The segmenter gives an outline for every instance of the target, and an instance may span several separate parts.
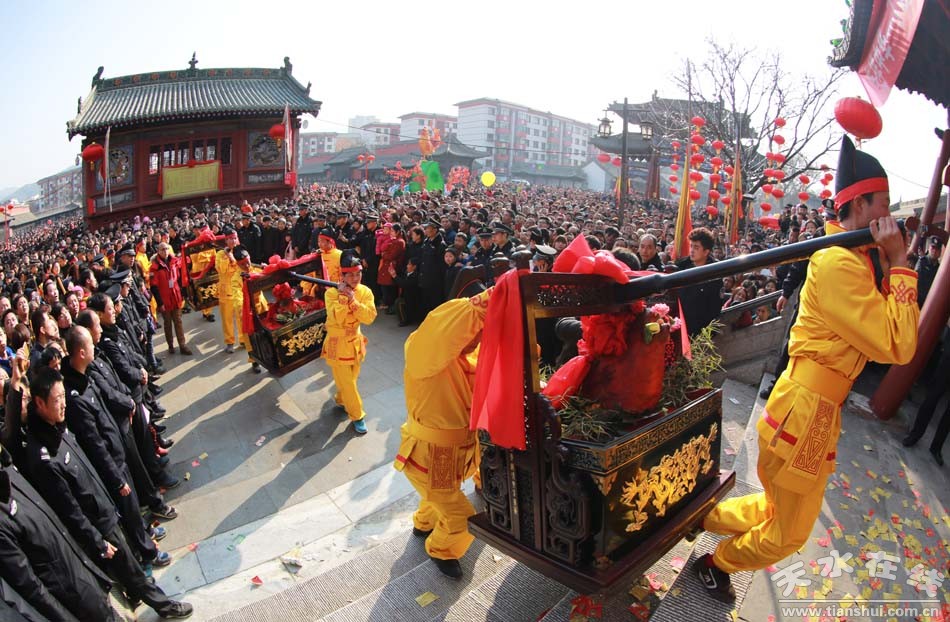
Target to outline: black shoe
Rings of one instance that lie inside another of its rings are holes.
[[[181,484],[181,479],[170,475],[166,472],[162,472],[162,477],[155,482],[157,486],[169,490],[173,489],[177,487]]]
[[[216,320],[215,316],[212,314],[206,316],[204,316],[204,319],[209,322],[215,322]]]
[[[943,460],[941,449],[937,448],[930,448],[930,452],[939,466],[944,466],[944,458]]]
[[[911,434],[907,436],[902,440],[902,445],[905,447],[912,447],[918,442],[920,437]]]
[[[167,504],[166,503],[163,507],[156,509],[151,510],[154,517],[161,519],[168,520],[172,520],[178,517],[177,510],[173,507]]]
[[[190,307],[186,306],[182,308],[182,314],[190,314],[192,311]]]
[[[149,408],[150,414],[150,422],[154,422],[162,419],[165,417],[166,413],[165,409],[155,410]]]
[[[156,612],[162,619],[184,619],[190,617],[193,612],[193,608],[191,604],[177,601],[169,601],[168,605],[167,605],[160,610],[156,610]]]
[[[423,530],[413,527],[412,532],[413,536],[421,538],[427,538],[432,532],[432,530]]]
[[[159,424],[152,424],[155,430],[158,434],[161,434],[165,432],[167,428],[163,425]]]
[[[168,439],[159,437],[158,444],[161,448],[165,449],[169,449],[175,443],[174,439]]]
[[[135,610],[142,604],[141,600],[130,597],[126,594],[123,594],[127,603],[127,606],[130,611],[134,613]]]
[[[259,363],[253,361],[252,366],[252,371],[258,374],[262,372],[261,367]]]
[[[771,393],[775,385],[774,380],[769,386],[761,390],[759,394],[759,397],[766,400],[770,397]]]
[[[454,579],[462,579],[463,574],[459,560],[455,559],[447,559],[447,560],[430,557],[440,571],[447,576]]]
[[[150,383],[149,386],[150,391],[156,396],[161,395],[162,392],[163,394],[163,390],[160,386],[153,384]]]
[[[707,553],[699,558],[694,562],[699,579],[712,597],[725,603],[730,603],[734,602],[736,597],[734,588],[731,583],[731,579],[729,574],[717,568],[712,562],[712,555]]]

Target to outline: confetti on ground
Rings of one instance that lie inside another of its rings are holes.
[[[634,617],[642,622],[647,622],[650,617],[651,610],[646,604],[638,602],[631,604],[628,608],[628,610]]]
[[[736,609],[734,609],[730,611],[730,619],[734,622],[738,622],[738,613]]]
[[[493,561],[496,563],[500,562],[503,558],[502,556],[495,554],[493,554],[492,557]]]
[[[739,400],[734,397],[730,397],[729,400],[732,403],[737,405],[741,404],[740,400]]]
[[[672,558],[670,563],[672,568],[674,572],[679,573],[683,568],[685,564],[685,559],[679,556]]]
[[[771,565],[766,568],[767,572],[771,573],[775,573],[778,569],[777,566],[773,565]]]
[[[193,468],[196,468],[200,466],[201,464],[200,460],[196,459],[194,460],[193,460],[191,464]]]
[[[261,447],[264,443],[266,439],[265,436],[260,436],[255,443],[256,447]]]
[[[183,477],[183,478],[185,481],[189,481],[191,477],[191,476],[190,472],[186,472]]]
[[[299,547],[293,549],[279,558],[281,562],[287,565],[299,567],[303,567],[303,559]]]
[[[439,598],[439,596],[431,592],[426,592],[416,597],[416,601],[421,607],[425,607],[431,604]]]
[[[198,458],[201,460],[203,460],[207,459],[208,455],[208,453],[206,452],[201,453]]]
[[[258,576],[256,575],[250,579],[251,583],[256,586],[261,586],[265,582]]]
[[[817,540],[817,543],[821,546],[827,548],[830,544],[830,538],[826,536],[827,537],[822,537]]]
[[[199,546],[198,543],[191,543],[187,547],[189,551],[194,552],[198,547]]]
[[[866,444],[864,445],[863,446],[864,450],[869,452],[873,451],[873,447],[870,445]]]

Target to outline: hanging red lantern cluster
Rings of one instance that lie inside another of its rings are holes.
[[[692,188],[689,192],[689,196],[692,201],[695,201],[701,198],[701,193],[697,190]]]
[[[880,114],[872,104],[858,97],[846,97],[835,103],[834,116],[843,129],[860,140],[872,139],[878,136],[882,130],[882,120]]]
[[[781,128],[785,126],[786,124],[786,120],[782,117],[777,117],[775,120],[775,124],[777,128]]]
[[[614,157],[612,161],[612,164],[617,167],[621,167],[622,161],[620,157]]]
[[[767,203],[761,203],[760,206],[763,212],[767,212],[771,211],[772,207],[771,204]]]

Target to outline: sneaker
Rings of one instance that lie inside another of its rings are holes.
[[[256,362],[252,362],[252,366],[251,368],[253,372],[258,374],[262,372],[260,364]]]
[[[209,322],[215,322],[216,320],[214,314],[210,314],[205,316],[204,315],[204,319]]]
[[[915,445],[919,441],[919,437],[911,434],[905,437],[902,441],[902,445],[905,447],[911,447]]]
[[[159,551],[154,559],[149,562],[153,567],[165,567],[171,564],[172,559],[168,552],[163,551]]]
[[[696,559],[695,566],[700,580],[712,597],[725,603],[730,603],[734,602],[736,597],[734,588],[731,583],[731,579],[729,574],[719,569],[713,564],[712,555],[708,553]]]
[[[775,386],[775,382],[773,382],[767,387],[762,389],[759,394],[759,397],[766,400],[770,397],[771,393]]]
[[[430,557],[440,571],[447,576],[454,579],[461,579],[463,575],[460,563],[458,559],[439,559],[432,557]]]
[[[412,531],[412,535],[416,537],[423,538],[427,538],[432,532],[432,530],[424,530],[414,527],[413,527]]]
[[[185,346],[180,348],[180,353],[185,356],[189,356],[193,355],[193,351],[189,348]]]
[[[152,509],[152,514],[157,518],[168,520],[172,520],[178,517],[177,512],[175,508],[167,504],[162,507],[157,509]]]
[[[230,354],[234,353],[235,349],[233,344],[226,344],[225,353]]]
[[[151,528],[150,533],[151,538],[156,542],[160,541],[166,537],[167,533],[166,529],[160,526],[156,526]]]
[[[193,608],[191,604],[177,601],[170,601],[167,605],[160,610],[156,610],[156,612],[162,619],[184,619],[190,617],[193,612]]]
[[[367,432],[367,428],[365,423],[363,419],[359,420],[353,421],[353,427],[355,432],[359,435],[365,435]]]

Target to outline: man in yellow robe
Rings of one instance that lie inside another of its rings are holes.
[[[191,264],[190,271],[190,279],[193,281],[205,277],[210,270],[214,269],[216,252],[210,248],[209,249],[196,253],[190,255]],[[203,235],[212,239],[214,237],[209,229],[205,235],[206,227],[196,223],[193,227],[193,234],[196,239]],[[215,317],[213,312],[214,306],[201,310],[202,315],[205,320],[209,322],[215,322]],[[185,250],[184,254],[189,254]]]
[[[326,324],[326,335],[323,345],[322,356],[330,367],[337,390],[335,402],[344,407],[356,433],[362,435],[367,433],[362,400],[358,392],[357,383],[362,362],[365,357],[367,342],[360,329],[360,324],[370,324],[376,319],[376,309],[372,291],[361,283],[362,267],[358,257],[349,252],[341,256],[341,286],[337,288],[328,288],[325,297],[327,315]]]
[[[239,239],[235,229],[227,229],[225,233],[226,248],[218,251],[215,258],[215,267],[219,275],[218,286],[218,297],[222,320],[222,325],[225,343],[225,351],[230,354],[234,352],[235,336],[235,321],[240,322],[240,316],[243,303],[243,288],[240,274],[241,270],[234,255],[234,249],[239,245]]]
[[[324,228],[319,232],[317,241],[321,258],[323,269],[322,273],[319,278],[337,283],[342,282],[341,261],[342,251],[336,247],[336,243],[331,230]],[[305,295],[318,296],[320,285],[304,282],[301,285],[301,289]],[[316,273],[310,273],[309,276],[317,277]]]
[[[462,482],[475,474],[477,467],[477,434],[468,428],[477,360],[477,352],[491,289],[474,297],[450,300],[434,309],[406,341],[404,383],[408,416],[401,429],[402,438],[394,467],[404,473],[422,498],[413,518],[415,536],[426,537],[426,551],[442,573],[457,579],[463,575],[459,561],[473,541],[466,522],[475,510],[461,489]]]
[[[919,312],[916,302],[917,274],[907,266],[905,240],[896,222],[889,214],[889,195],[886,174],[875,158],[857,150],[845,136],[839,160],[835,209],[840,222],[830,221],[825,225],[828,234],[870,227],[875,244],[855,249],[832,247],[812,254],[801,296],[798,319],[792,329],[789,346],[790,363],[775,385],[758,426],[759,441],[758,473],[765,492],[720,502],[704,520],[704,529],[731,537],[720,542],[714,554],[698,558],[696,569],[707,590],[718,599],[728,601],[736,598],[728,573],[766,568],[798,550],[807,540],[820,511],[827,479],[835,467],[835,452],[841,426],[840,411],[854,381],[869,360],[893,364],[906,364],[916,351]],[[877,258],[882,251],[887,264]]]

